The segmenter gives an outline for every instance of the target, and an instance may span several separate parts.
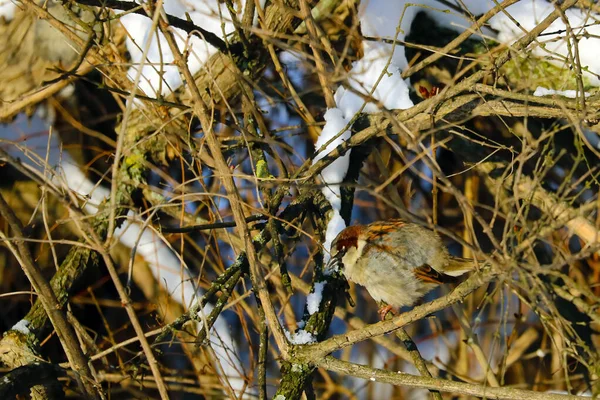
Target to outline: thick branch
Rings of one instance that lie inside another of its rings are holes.
[[[445,308],[462,300],[475,290],[485,285],[497,276],[498,272],[489,269],[474,274],[461,284],[453,291],[447,295],[420,306],[418,306],[409,311],[399,315],[390,320],[368,325],[361,329],[334,336],[320,343],[300,347],[293,352],[293,360],[302,363],[319,364],[324,357],[337,350],[342,349],[370,338],[387,334]]]
[[[392,384],[398,386],[429,389],[460,395],[473,396],[488,399],[494,399],[517,400],[525,399],[532,400],[556,400],[579,399],[578,396],[544,393],[507,387],[487,387],[484,385],[477,385],[446,380],[420,376],[368,367],[339,360],[332,357],[328,356],[319,363],[320,367],[339,373],[379,382]]]

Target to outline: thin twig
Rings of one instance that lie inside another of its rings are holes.
[[[59,338],[72,369],[77,372],[76,378],[80,388],[86,397],[99,398],[98,390],[94,384],[95,380],[90,371],[87,360],[80,347],[75,333],[72,327],[68,322],[65,314],[55,294],[50,285],[34,262],[31,254],[26,244],[22,229],[22,225],[0,193],[0,213],[8,223],[13,231],[16,248],[7,241],[9,247],[19,262],[24,272],[34,288]]]
[[[220,222],[216,223],[210,223],[190,226],[178,227],[174,227],[162,226],[159,228],[161,232],[166,233],[188,233],[201,231],[205,230],[209,230],[229,228],[237,226],[235,222]],[[244,218],[246,223],[264,220],[269,218],[267,216],[261,215],[255,215]]]
[[[402,72],[402,77],[405,78],[409,77],[447,55],[475,33],[480,31],[487,21],[504,9],[511,5],[516,3],[521,0],[505,0],[500,4],[498,4],[478,19],[477,21],[440,50]]]
[[[266,316],[282,356],[286,359],[288,351],[288,343],[270,299],[269,293],[262,275],[256,251],[253,245],[251,237],[247,227],[239,193],[221,150],[219,141],[213,129],[214,124],[209,115],[199,90],[187,65],[178,48],[171,30],[166,21],[161,20],[159,26],[167,41],[174,56],[175,62],[182,73],[189,88],[192,92],[194,102],[193,106],[194,112],[200,120],[210,151],[215,161],[217,170],[228,194],[231,207],[240,237],[244,240],[246,254],[249,262],[251,280],[264,308]]]
[[[336,106],[332,91],[329,87],[330,85],[329,80],[326,74],[326,69],[320,53],[321,50],[318,44],[320,42],[315,22],[312,16],[311,11],[307,3],[307,0],[300,0],[300,8],[309,33],[310,45],[315,61],[317,73],[324,97],[328,108],[332,108]]]
[[[126,289],[120,279],[116,268],[110,256],[102,246],[99,240],[97,250],[101,255],[106,265],[107,269],[116,289],[122,304],[126,311],[129,319],[141,345],[144,355],[146,358],[159,392],[161,399],[165,400],[169,399],[168,391],[158,365],[158,362],[146,337]]]

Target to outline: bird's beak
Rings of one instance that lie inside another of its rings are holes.
[[[332,256],[327,264],[325,269],[328,270],[333,271],[337,271],[342,267],[342,263],[341,259],[342,257],[340,252],[338,252]]]

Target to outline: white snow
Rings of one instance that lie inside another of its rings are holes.
[[[131,248],[135,248],[136,252],[144,258],[156,279],[170,294],[173,299],[188,309],[202,296],[203,291],[194,285],[195,281],[183,261],[177,257],[161,236],[149,227],[143,228],[143,222],[137,216],[130,212],[127,221],[119,228],[115,230],[115,237],[119,238],[120,242]],[[237,347],[231,335],[226,320],[220,315],[209,332],[209,339],[213,350],[219,361],[222,372],[221,376],[229,376],[229,383],[235,392],[239,392],[245,387],[244,379],[242,375],[242,368],[236,353]],[[203,319],[213,310],[212,304],[208,304],[198,312],[198,316]],[[203,324],[199,323],[197,327],[198,332],[202,329]]]
[[[471,25],[471,21],[455,12],[441,12],[445,7],[434,0],[415,1],[363,0],[358,11],[363,35],[375,39],[363,41],[364,58],[353,63],[346,82],[335,92],[336,107],[327,111],[324,117],[326,124],[315,146],[320,151],[313,161],[316,162],[350,137],[350,132],[345,129],[357,112],[374,113],[384,109],[404,109],[412,106],[407,83],[401,79],[400,73],[408,64],[403,47],[384,43],[376,38],[404,40],[418,11],[424,11],[442,25],[461,30]],[[181,86],[182,82],[179,72],[172,64],[173,57],[162,34],[152,31],[150,18],[129,13],[120,19],[131,36],[127,39],[127,46],[132,58],[132,66],[128,73],[133,78],[141,67],[143,77],[138,87],[148,96],[165,95]],[[166,285],[176,299],[189,306],[198,293],[187,270],[183,269],[184,282],[181,282],[181,263],[160,236],[150,229],[141,229],[140,220],[126,223],[117,234],[125,242],[137,247],[137,251],[146,258],[158,280]],[[546,0],[522,0],[490,20],[491,27],[499,31],[496,40],[509,45],[532,29],[554,9],[554,5]],[[593,85],[600,85],[600,60],[596,53],[600,45],[600,28],[597,14],[573,8],[565,13],[573,30],[579,37],[579,52],[586,79]],[[220,36],[233,31],[229,14],[223,3],[217,0],[170,0],[165,3],[165,12],[186,19],[186,11],[194,23]],[[322,191],[334,208],[326,232],[325,250],[329,250],[331,242],[346,225],[340,215],[341,203],[339,185],[348,173],[350,151],[322,171],[321,175],[325,186]],[[530,46],[534,54],[566,68],[570,67],[564,22],[559,18],[545,31],[551,33],[540,37],[537,42]],[[65,153],[61,164],[63,178],[71,189],[92,198],[86,206],[86,212],[93,212],[95,207],[108,193],[107,189],[90,182]],[[216,50],[199,38],[175,29],[179,48],[189,50],[188,66],[194,74],[203,64]],[[222,359],[235,360],[235,356],[229,357],[226,348],[236,349],[224,321],[220,317],[213,330],[220,338],[211,336],[211,342],[223,344],[214,348],[222,364],[228,375],[239,376],[237,361],[227,362]],[[491,0],[462,0],[474,16],[488,11],[496,3]],[[317,311],[322,297],[322,286],[318,292],[316,283],[314,292],[307,297],[307,308],[311,313]],[[314,335],[302,329],[288,337],[295,344],[314,343]],[[12,19],[17,5],[9,0],[0,0],[0,15],[7,19]],[[576,91],[546,91],[539,87],[534,95],[560,95],[569,97]],[[281,58],[284,63],[293,63],[295,55],[282,53]],[[27,321],[21,321],[12,328],[27,330]],[[146,61],[141,59],[143,51],[149,45]],[[212,309],[209,305],[202,311],[205,315]],[[45,158],[41,152],[34,164]],[[374,102],[366,102],[363,97],[373,98]],[[294,79],[294,85],[301,85],[300,79]],[[333,140],[325,149],[320,150],[329,140]],[[59,164],[55,158],[51,165]]]
[[[574,395],[572,393],[562,390],[547,390],[549,391],[545,391],[545,393],[553,394],[572,395]],[[583,391],[581,391],[576,393],[575,395],[581,397],[592,397],[592,395],[591,391],[587,390]]]
[[[544,358],[546,354],[546,352],[545,351],[541,349],[537,349],[535,353],[537,357],[542,358]]]
[[[326,284],[325,282],[316,282],[314,285],[314,292],[311,292],[307,297],[307,309],[310,315],[314,314],[314,313],[318,312],[320,304],[322,300],[323,294],[323,290]]]
[[[326,123],[315,145],[318,151],[329,142],[329,144],[315,156],[313,163],[317,162],[338,146],[350,138],[350,132],[347,127],[352,118],[359,112],[374,113],[379,111],[381,107],[371,102],[367,103],[357,92],[375,99],[384,107],[388,109],[407,108],[413,105],[408,95],[408,87],[401,77],[398,69],[393,65],[389,65],[385,59],[378,59],[371,54],[365,53],[365,57],[354,63],[348,82],[350,89],[340,86],[334,96],[337,107],[328,109],[324,116]],[[329,260],[330,246],[335,237],[347,226],[340,215],[341,203],[340,185],[348,171],[351,150],[322,170],[321,177],[326,186],[321,190],[332,206],[333,212],[328,224],[324,246],[326,251],[325,262]],[[379,49],[375,49],[372,53],[378,53]]]
[[[58,181],[62,178],[67,185],[69,189],[82,196],[88,197],[90,200],[85,203],[84,208],[85,212],[89,214],[95,213],[98,209],[98,205],[106,198],[110,195],[110,190],[104,186],[98,185],[93,182],[82,172],[80,168],[68,153],[64,152],[62,158],[60,165],[61,175],[53,180]]]
[[[328,110],[324,117],[326,123],[315,146],[318,153],[312,162],[317,162],[339,145],[349,139],[351,133],[345,128],[357,112],[376,113],[383,109],[392,110],[412,107],[407,83],[401,78],[400,73],[408,64],[403,46],[382,42],[382,38],[399,41],[404,40],[417,13],[422,10],[442,25],[462,30],[470,26],[474,20],[451,10],[444,10],[444,6],[434,0],[427,0],[419,2],[376,0],[362,0],[359,9],[361,31],[366,38],[363,42],[364,57],[354,63],[345,85],[339,87],[334,96],[336,107]],[[532,29],[554,10],[554,5],[545,0],[524,0],[507,8],[507,12],[500,12],[490,20],[490,25],[498,31],[497,40],[510,45],[527,31]],[[600,59],[596,51],[600,46],[600,27],[598,23],[600,15],[573,8],[565,12],[574,33],[579,36],[579,50],[582,66],[591,72],[585,72],[586,80],[595,85],[600,84],[600,79],[593,74],[600,74]],[[350,151],[322,170],[321,176],[325,185],[323,192],[332,205],[334,212],[327,230],[325,246],[327,252],[333,239],[345,226],[338,218],[341,205],[339,184],[347,175]],[[540,37],[544,42],[533,47],[533,53],[549,59],[553,63],[569,67],[566,28],[564,21],[559,18],[545,32],[550,33]],[[496,4],[490,0],[466,0],[462,2],[473,16],[485,13]],[[547,92],[539,87],[535,95],[558,94],[569,97],[574,95],[576,91],[561,91]],[[519,27],[507,14],[520,23]],[[322,146],[330,141],[329,145],[321,151]],[[374,101],[365,102],[364,96]]]
[[[132,65],[127,73],[133,81],[140,67],[142,71],[142,77],[138,86],[147,96],[156,97],[160,94],[166,95],[179,88],[183,83],[178,69],[173,63],[174,58],[163,34],[152,28],[152,20],[145,16],[131,13],[122,16],[120,20],[127,31],[129,36],[125,42],[132,59]],[[186,20],[186,12],[194,24],[222,38],[235,30],[225,3],[218,0],[170,0],[163,3],[166,14]],[[178,46],[180,51],[189,53],[188,66],[192,74],[198,72],[204,63],[218,50],[196,35],[188,35],[184,30],[173,28]],[[143,51],[149,44],[149,49],[146,59],[142,61]],[[239,16],[243,10],[245,2],[243,0],[240,4]],[[264,0],[260,0],[260,7],[264,5]]]
[[[500,43],[510,44],[525,34],[523,30],[530,31],[554,10],[555,5],[545,0],[523,0],[505,9],[507,13],[501,13],[492,18],[490,23],[493,28],[499,31],[497,39]],[[600,85],[599,73],[600,75],[600,59],[597,55],[600,44],[600,16],[587,10],[583,10],[576,8],[569,8],[565,13],[574,34],[578,36],[578,43],[580,60],[583,68],[588,67],[590,72],[584,72],[585,77],[589,79],[589,83],[595,86]],[[573,42],[566,31],[566,25],[562,19],[558,17],[535,42],[539,44],[531,47],[536,55],[543,57],[557,65],[567,68],[574,64],[568,60],[569,51],[566,38]],[[516,25],[515,20],[519,23],[520,27]],[[509,18],[508,13],[513,19]]]
[[[394,64],[388,65],[388,58],[393,57],[391,47],[388,53],[380,52],[380,48],[366,52],[364,57],[353,64],[348,80],[350,90],[342,87],[336,91],[335,98],[337,107],[342,110],[344,118],[350,119],[359,111],[371,114],[379,112],[384,108],[389,110],[410,108],[413,104],[409,97],[409,90],[406,82],[402,79],[398,66]],[[370,98],[374,98],[378,103],[366,103],[356,92]]]
[[[338,210],[334,208],[330,219],[327,226],[326,237],[325,243],[323,245],[327,251],[324,256],[324,263],[328,262],[330,258],[329,250],[333,241],[337,236],[346,226],[346,225]]]
[[[326,123],[318,140],[315,146],[319,149],[324,146],[327,142],[332,141],[328,146],[315,157],[314,162],[316,162],[327,155],[331,151],[350,137],[350,131],[345,129],[350,119],[345,119],[342,112],[339,108],[328,109],[324,116]],[[334,210],[341,210],[341,199],[339,183],[345,178],[349,165],[350,151],[343,156],[338,158],[328,166],[322,170],[321,174],[323,182],[327,185],[321,190],[331,204]],[[325,251],[329,251],[328,246]]]
[[[11,156],[20,158],[23,163],[40,172],[44,171],[45,152],[49,147],[48,169],[57,168],[53,181],[86,198],[85,212],[91,214],[97,211],[97,207],[110,193],[109,189],[92,182],[75,162],[67,152],[61,152],[58,132],[54,132],[52,138],[48,138],[48,128],[53,121],[43,120],[39,111],[31,122],[21,114],[10,128],[0,127],[0,144]],[[181,303],[186,309],[203,294],[202,290],[195,287],[193,278],[183,263],[170,248],[163,238],[150,228],[144,226],[144,220],[130,212],[121,227],[115,231],[115,237],[128,247],[136,247],[136,252],[144,258],[158,282],[168,290],[174,300]],[[229,376],[229,383],[236,393],[240,393],[245,384],[241,365],[237,356],[237,348],[225,319],[219,316],[210,332],[209,339],[223,372],[222,376]],[[21,320],[12,329],[28,334],[28,321]],[[212,306],[208,304],[202,311],[206,316],[212,311]]]
[[[30,330],[28,328],[28,324],[29,326],[30,322],[24,319],[23,319],[19,321],[10,329],[16,331],[17,331],[25,335],[26,335],[30,334]]]
[[[538,97],[556,95],[565,97],[570,98],[577,98],[579,92],[575,90],[557,90],[549,89],[544,87],[538,86],[534,92],[533,95]],[[584,92],[584,97],[589,97],[592,93]]]
[[[317,341],[313,334],[303,329],[299,329],[294,333],[290,333],[286,329],[285,334],[287,338],[292,344],[297,345],[302,345],[314,343]]]
[[[14,14],[17,8],[16,4],[11,0],[0,0],[0,18],[5,17],[6,21],[10,21],[14,18]]]
[[[408,87],[401,77],[399,72],[401,67],[406,65],[406,59],[403,52],[395,52],[399,47],[389,44],[363,41],[364,57],[353,64],[353,68],[349,71],[347,83],[348,87],[340,86],[334,96],[336,107],[328,110],[324,116],[326,123],[315,146],[319,153],[315,156],[313,163],[317,162],[342,143],[351,138],[347,125],[358,112],[375,113],[383,107],[390,109],[407,108],[413,105],[408,95]],[[321,177],[325,186],[322,191],[334,209],[328,224],[324,246],[326,251],[325,262],[329,259],[330,245],[335,238],[346,226],[340,215],[341,205],[340,189],[339,185],[346,176],[349,166],[350,150],[343,156],[338,158],[321,172]],[[396,37],[396,27],[402,7],[396,7],[400,2],[386,2],[377,0],[366,2],[366,6],[359,12],[364,35],[389,36],[390,22],[381,20],[391,17],[393,21],[391,38]],[[377,101],[378,105],[365,101],[359,93]],[[332,142],[322,150],[321,149],[327,142]]]
[[[163,34],[157,32],[152,29],[152,21],[147,17],[136,14],[127,14],[120,19],[129,36],[126,41],[126,45],[131,57],[132,66],[128,69],[128,75],[133,82],[139,69],[142,68],[142,76],[138,86],[148,97],[155,97],[159,95],[167,95],[181,86],[182,80],[177,67],[173,65],[174,57]],[[190,56],[188,60],[188,65],[193,74],[197,72],[206,59],[217,50],[194,35],[187,40],[187,33],[174,27],[177,44],[180,51],[189,50]],[[175,16],[181,17],[184,9],[176,6],[180,6],[178,1],[165,2],[165,8],[171,8],[166,12]],[[148,40],[150,40],[146,60],[142,60],[143,50],[147,45]],[[205,18],[210,21],[211,17]]]
[[[400,70],[404,70],[408,65],[403,46],[394,46],[376,39],[382,38],[403,41],[410,30],[411,25],[417,13],[424,12],[429,16],[434,19],[441,25],[460,31],[472,25],[472,21],[457,12],[452,10],[435,0],[409,1],[367,0],[363,0],[360,5],[359,14],[363,36],[375,38],[375,40],[363,40],[365,55],[372,55],[381,54],[381,59],[386,59],[391,55],[391,64]],[[490,0],[464,0],[454,4],[463,4],[475,15],[485,13],[494,6],[494,2]],[[373,71],[373,75],[379,74],[380,71]]]

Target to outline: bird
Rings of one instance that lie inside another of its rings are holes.
[[[366,225],[353,225],[342,230],[333,241],[331,247],[331,258],[327,267],[335,270],[337,266],[348,280],[365,287],[373,299],[381,305],[379,312],[382,318],[394,307],[412,306],[427,293],[440,284],[456,281],[457,277],[475,269],[475,262],[469,259],[451,256],[438,234],[422,226],[399,219],[392,219],[373,223]]]

